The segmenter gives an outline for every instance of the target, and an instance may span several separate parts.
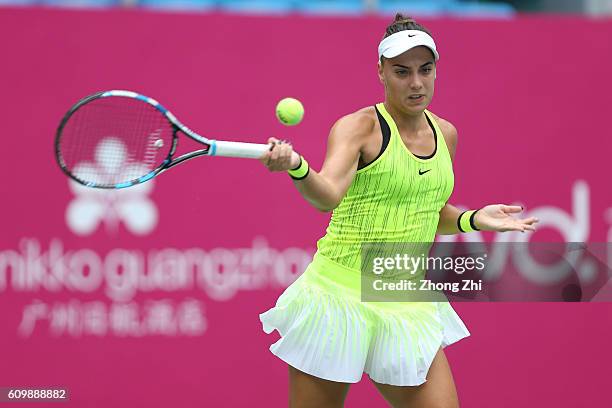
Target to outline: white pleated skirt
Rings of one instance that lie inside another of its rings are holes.
[[[448,302],[362,302],[360,298],[360,272],[343,266],[317,253],[312,262],[301,276],[282,293],[274,307],[259,316],[264,330],[268,334],[276,329],[282,337],[270,347],[271,352],[291,366],[301,371],[320,378],[338,382],[355,383],[360,381],[364,371],[373,380],[379,383],[400,386],[417,386],[424,383],[430,366],[438,350],[456,342],[470,334],[465,325]]]

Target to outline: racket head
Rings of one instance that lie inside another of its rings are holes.
[[[162,171],[168,166],[176,149],[178,126],[173,122],[174,116],[155,100],[131,91],[113,90],[95,93],[80,100],[66,113],[57,130],[55,141],[55,155],[60,168],[73,180],[88,187],[114,189],[129,187],[149,180]]]

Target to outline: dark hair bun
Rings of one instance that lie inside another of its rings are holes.
[[[397,13],[395,16],[394,21],[386,28],[384,38],[385,38],[397,32],[408,30],[417,30],[425,32],[430,35],[431,34],[426,28],[419,24],[412,18],[401,13]]]
[[[397,13],[395,16],[394,23],[409,23],[416,24],[416,21],[412,18],[408,16],[405,16],[401,13]]]

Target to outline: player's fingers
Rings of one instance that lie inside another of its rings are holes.
[[[269,145],[270,143],[270,149],[268,150],[272,151],[277,145],[278,139],[273,137],[270,137],[268,140]]]
[[[518,213],[522,212],[523,208],[520,206],[514,206],[502,205],[501,209],[506,213]]]
[[[284,144],[279,147],[279,157],[278,162],[279,170],[288,170],[290,166],[291,156],[291,149],[289,145]]]
[[[514,224],[515,226],[514,230],[521,230],[522,232],[529,231],[535,231],[536,227],[535,226],[536,221],[537,223],[537,219],[533,217],[531,217],[531,218],[523,220],[519,220]]]
[[[279,147],[278,140],[277,143],[275,143],[274,147],[270,153],[271,160],[274,161],[278,160],[280,153],[281,149]]]
[[[275,171],[281,171],[287,169],[290,161],[290,148],[287,144],[282,141],[278,141],[275,148],[273,152],[272,151],[274,161],[273,165]]]
[[[267,159],[266,166],[272,171],[282,171],[286,170],[290,167],[293,150],[292,146],[285,141],[274,138],[270,138],[269,140],[274,142],[271,150],[264,155],[263,160]]]
[[[516,231],[523,232],[525,226],[522,222],[522,220],[518,220],[513,218],[509,218],[504,222],[504,226],[501,228],[502,232],[507,231]]]
[[[284,143],[282,146],[281,154],[283,158],[284,162],[289,162],[291,158],[291,155],[293,150],[291,146],[285,142]]]

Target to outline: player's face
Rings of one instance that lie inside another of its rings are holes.
[[[432,100],[434,92],[435,66],[434,56],[427,47],[419,46],[391,59],[385,59],[384,63],[379,65],[379,77],[385,88],[386,100],[394,106],[404,112],[416,114],[425,110]]]

